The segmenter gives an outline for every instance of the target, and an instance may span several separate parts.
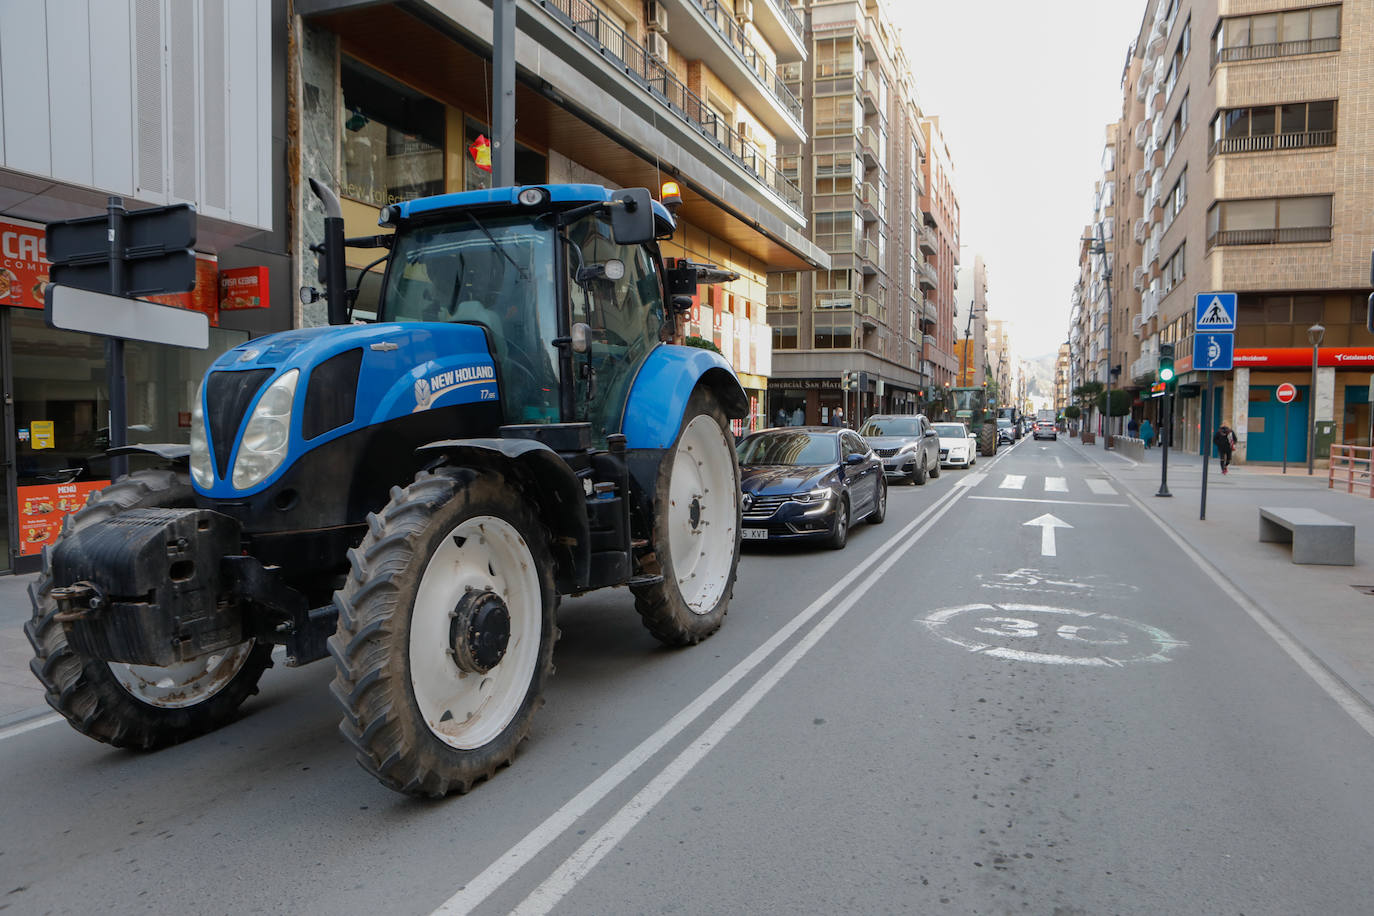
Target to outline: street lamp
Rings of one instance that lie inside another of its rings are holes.
[[[1318,349],[1324,337],[1325,327],[1317,322],[1307,330],[1308,339],[1312,347],[1312,371],[1309,398],[1308,472],[1310,477],[1314,472],[1316,409],[1316,400],[1318,365]]]

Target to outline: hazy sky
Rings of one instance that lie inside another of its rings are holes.
[[[1146,0],[889,0],[917,81],[922,110],[939,117],[954,163],[965,265],[981,252],[987,264],[989,317],[1013,321],[1012,344],[1020,358],[1036,357],[1054,351],[1067,337],[1068,302],[1077,274],[1077,241],[1091,216],[1093,184],[1100,176],[1106,125],[1120,117],[1122,74],[1127,52],[1144,14]]]

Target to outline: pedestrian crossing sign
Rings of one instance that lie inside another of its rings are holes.
[[[1195,329],[1201,331],[1234,331],[1236,327],[1237,294],[1233,292],[1210,292],[1197,294],[1195,302]]]

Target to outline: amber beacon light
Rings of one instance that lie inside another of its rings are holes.
[[[661,202],[669,211],[675,215],[677,210],[682,204],[682,201],[679,184],[674,181],[667,181],[662,184],[661,191]]]

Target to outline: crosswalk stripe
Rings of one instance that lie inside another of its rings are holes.
[[[1117,491],[1108,481],[1101,479],[1088,478],[1086,482],[1089,488],[1094,494],[1108,496],[1113,495],[1117,495]]]
[[[979,484],[989,476],[986,472],[975,472],[963,475],[955,482],[955,486],[964,487],[973,487]]]
[[[1023,488],[1026,480],[1025,475],[1004,475],[1004,479],[998,487],[1002,489],[1008,489],[1019,490]]]
[[[1066,479],[1062,477],[1045,477],[1044,488],[1046,492],[1068,492],[1068,488]]]

